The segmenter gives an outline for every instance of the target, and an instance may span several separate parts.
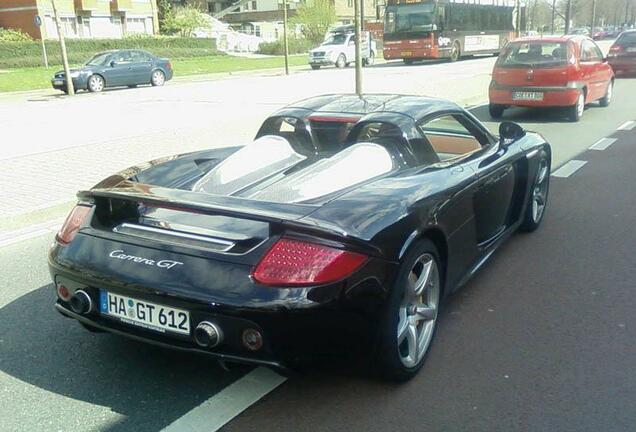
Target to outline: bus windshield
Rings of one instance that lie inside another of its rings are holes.
[[[395,6],[387,6],[385,14],[385,33],[409,33],[435,30],[434,22],[435,18],[434,11],[434,3],[419,3],[417,4],[411,4]]]

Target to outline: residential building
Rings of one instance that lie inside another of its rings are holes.
[[[69,38],[120,38],[127,35],[136,34],[158,34],[158,20],[156,0],[55,0],[65,36]],[[35,38],[57,38],[57,29],[54,21],[51,0],[1,0],[0,5],[0,27],[20,29]],[[39,28],[35,23],[35,16],[41,17],[42,24]]]

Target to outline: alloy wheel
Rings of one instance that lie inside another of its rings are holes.
[[[153,72],[152,77],[152,84],[156,86],[160,86],[164,84],[165,80],[165,77],[162,71],[157,70]]]
[[[548,184],[547,179],[549,175],[548,161],[542,158],[538,171],[533,191],[532,208],[532,213],[533,221],[536,223],[540,221],[543,215],[545,209],[547,198],[547,192]]]
[[[409,273],[407,285],[404,291],[404,295],[398,313],[399,317],[397,331],[397,343],[400,360],[405,367],[412,368],[418,365],[423,358],[431,342],[437,319],[440,294],[440,278],[437,264],[434,257],[430,253],[425,253],[416,260]]]

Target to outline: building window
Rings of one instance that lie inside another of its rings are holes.
[[[350,8],[354,7],[353,6],[353,0],[347,0],[347,6]]]
[[[146,18],[126,18],[126,34],[152,34],[151,29],[148,29]]]
[[[78,36],[77,29],[77,17],[60,17],[60,23],[63,30],[64,36],[72,38]]]
[[[252,10],[254,10],[254,12],[257,8],[257,4],[256,0],[253,0],[252,3]]]
[[[255,25],[254,29],[255,35],[255,36],[260,37],[261,35],[261,29],[259,25]]]

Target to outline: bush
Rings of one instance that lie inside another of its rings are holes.
[[[0,43],[5,42],[11,42],[30,41],[32,40],[31,36],[19,30],[15,29],[8,29],[0,28]]]
[[[121,39],[67,39],[66,44],[70,64],[79,64],[85,62],[98,52],[115,49],[144,49],[158,56],[172,59],[211,56],[218,55],[215,39],[198,38],[159,37],[132,36]],[[41,48],[39,40],[28,42],[0,42],[0,69],[23,67],[35,67],[41,65]],[[59,43],[53,39],[45,42],[50,64],[61,64],[61,54]]]
[[[308,52],[312,48],[314,47],[310,40],[302,38],[290,37],[288,40],[288,50],[289,54],[299,54]],[[265,42],[260,44],[258,52],[261,54],[272,55],[284,55],[284,44],[282,39],[274,42]]]

